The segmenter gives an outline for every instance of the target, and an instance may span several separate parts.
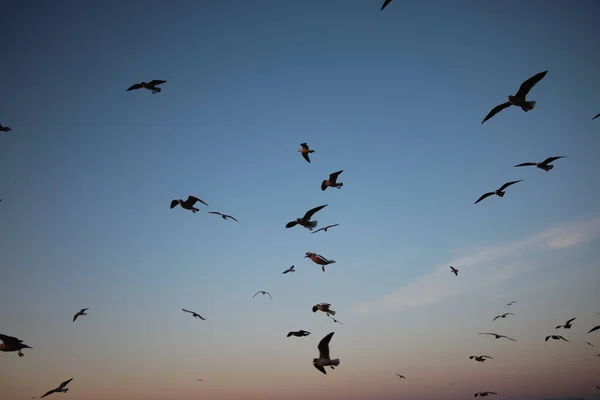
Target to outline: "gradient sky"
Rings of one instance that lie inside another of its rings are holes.
[[[600,4],[595,1],[394,1],[380,13],[381,0],[88,1],[3,1],[0,5],[0,123],[13,129],[0,137],[0,305],[0,332],[19,337],[34,348],[20,358],[14,353],[0,353],[0,400],[28,400],[74,376],[64,400],[319,399],[336,400],[461,399],[486,390],[499,392],[498,399],[593,399],[600,393],[600,332],[585,333],[600,322],[600,183],[599,176],[600,121],[590,119],[600,111]],[[549,74],[529,93],[537,108],[527,114],[513,107],[481,125],[483,117],[531,76],[547,69]],[[318,341],[332,330],[331,355],[342,363],[325,377],[311,366]],[[339,223],[339,227],[312,235],[300,227],[285,230],[286,223],[321,203],[329,205],[315,216],[320,225]],[[168,207],[170,200],[194,194],[209,203],[198,214]],[[512,168],[514,164],[565,154],[550,173],[534,168]],[[515,178],[525,180],[498,197],[473,205],[479,195]],[[132,83],[153,79],[168,80],[158,96],[144,90],[125,92]],[[544,342],[544,337],[574,316],[573,329],[562,333],[572,342]],[[341,168],[343,189],[320,191],[320,181]],[[338,261],[325,272],[303,256],[308,250]],[[310,309],[320,301],[330,302],[343,326]],[[304,141],[316,150],[309,165],[296,151]],[[491,322],[512,299],[515,316]],[[498,340],[476,333],[492,331],[515,337],[517,342]],[[287,331],[302,329],[314,333],[306,338],[286,338]],[[468,359],[471,354],[486,354],[495,358],[482,365]],[[206,211],[228,212],[241,222],[224,221]],[[197,310],[207,321],[195,320],[180,308]],[[73,323],[72,315],[84,306],[89,314]],[[275,301],[252,295],[258,290],[269,290]],[[448,271],[448,264],[461,270],[457,278]],[[280,274],[294,263],[297,273]]]

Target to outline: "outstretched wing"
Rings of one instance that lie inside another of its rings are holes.
[[[219,212],[207,212],[209,213],[219,215],[223,215]]]
[[[344,170],[340,170],[340,171],[335,172],[329,175],[329,180],[335,184],[338,177],[343,171]]]
[[[327,374],[326,371],[323,366],[319,365],[315,363],[313,363],[314,367],[320,371],[324,374]]]
[[[144,85],[140,83],[136,83],[136,84],[130,86],[126,91],[136,90],[144,87]]]
[[[297,221],[295,220],[293,221],[291,221],[286,224],[286,228],[290,228],[295,226],[297,225]]]
[[[39,398],[43,398],[53,393],[55,393],[55,389],[53,389],[47,392]]]
[[[153,80],[148,83],[149,86],[156,86],[168,82],[165,80]]]
[[[258,294],[262,292],[260,291],[256,292],[252,297],[253,298]]]
[[[565,323],[568,324],[569,324],[576,319],[576,317],[571,319],[570,319]]]
[[[526,96],[529,92],[540,80],[544,78],[548,71],[546,70],[535,75],[523,82],[519,88],[519,89],[515,96],[521,98],[525,98]]]
[[[194,202],[193,204],[197,203],[195,202],[200,202],[208,206],[208,204],[202,200],[194,196],[188,196],[187,202],[193,201]]]
[[[271,299],[272,301],[273,299],[269,292],[265,292],[265,294],[267,294]]]
[[[600,329],[600,325],[597,326],[593,328],[589,331],[588,330],[588,334]]]
[[[310,233],[313,234],[323,230],[325,228],[321,228],[317,230]]]
[[[9,335],[0,334],[0,339],[5,345],[9,346],[14,344],[18,344],[22,342],[22,341],[15,337],[7,336]]]
[[[535,166],[538,164],[535,162],[527,162],[519,164],[518,164],[513,167],[531,166]]]
[[[309,148],[306,142],[305,143],[301,143],[301,147],[305,150],[309,150]]]
[[[476,204],[490,196],[495,194],[495,192],[489,192],[484,194],[473,204]]]
[[[193,314],[195,312],[182,308],[182,312],[183,310],[184,312]]]
[[[309,157],[308,153],[302,153],[303,158],[308,162],[310,163],[311,162]]]
[[[497,316],[492,320],[494,321],[502,316]]]
[[[600,114],[597,115],[591,119],[593,120],[599,117],[600,117]]]
[[[556,156],[554,157],[549,157],[540,164],[542,164],[547,165],[552,162],[561,158],[565,158],[567,156]]]
[[[483,120],[481,124],[482,124],[493,117],[494,116],[498,113],[506,108],[510,107],[512,105],[508,102],[506,102],[499,105],[498,105],[491,110]]]
[[[310,220],[315,213],[327,206],[327,203],[326,205],[322,205],[314,208],[306,212],[306,213],[303,218],[303,219],[308,220]]]
[[[329,343],[331,339],[335,332],[331,332],[322,339],[318,344],[319,356],[320,359],[330,359],[329,352]]]
[[[321,184],[321,188],[323,192],[324,191],[327,189],[327,186],[324,180]]]
[[[59,389],[62,389],[68,385],[68,383],[69,383],[74,379],[72,378],[69,379],[60,384]]]
[[[234,220],[234,221],[239,222],[237,219],[229,215],[226,215],[226,219],[227,218]]]
[[[503,190],[507,188],[512,185],[522,181],[524,180],[516,180],[518,181],[514,181],[508,182],[502,185],[499,190]]]
[[[170,207],[171,209],[175,207],[179,204],[179,201],[177,200],[172,200],[170,204]]]
[[[384,11],[382,10],[393,0],[385,0],[380,10],[380,11]]]

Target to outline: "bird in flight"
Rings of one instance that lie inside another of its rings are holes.
[[[543,71],[533,76],[522,83],[515,95],[508,95],[508,101],[493,108],[487,115],[482,122],[482,124],[501,111],[511,106],[515,106],[520,107],[523,111],[527,112],[533,109],[536,103],[535,101],[527,101],[526,97],[529,92],[539,81],[545,77],[548,71]]]
[[[74,323],[79,316],[87,315],[88,314],[84,312],[90,309],[88,308],[83,308],[73,316],[73,321]]]
[[[325,312],[328,316],[331,315],[335,315],[336,313],[335,311],[330,309],[331,304],[322,302],[313,306],[312,309],[313,313],[317,312],[315,311],[320,311]]]
[[[313,359],[313,363],[314,367],[324,374],[327,374],[325,370],[324,366],[329,366],[333,369],[341,363],[339,359],[330,360],[329,342],[334,334],[334,332],[332,332],[327,335],[319,342],[318,347],[319,353],[319,357]]]
[[[172,209],[178,205],[187,210],[191,210],[194,214],[195,213],[199,211],[199,209],[194,207],[194,205],[198,202],[202,203],[208,206],[208,204],[202,200],[194,196],[188,196],[188,198],[184,201],[181,199],[175,199],[171,201],[170,205],[170,209]]]
[[[219,215],[223,218],[221,219],[227,220],[227,218],[229,218],[237,222],[240,222],[237,219],[229,215],[220,213],[221,212],[210,212],[208,213]]]
[[[587,344],[592,347],[595,347],[592,343],[588,342],[584,342]]]
[[[68,379],[70,380],[65,381],[58,386],[58,387],[47,392],[42,396],[39,398],[43,398],[50,395],[54,393],[65,393],[70,389],[65,387],[74,379],[72,378]]]
[[[497,395],[497,393],[495,392],[487,391],[485,392],[479,392],[474,394],[474,397],[485,397],[491,394]]]
[[[475,361],[479,362],[484,363],[486,359],[494,359],[491,357],[486,355],[476,356],[473,355],[468,358],[470,359],[475,359]]]
[[[547,172],[554,168],[554,165],[550,165],[552,162],[561,158],[566,158],[566,156],[556,156],[554,157],[549,157],[543,161],[541,162],[527,162],[515,165],[514,167],[533,166],[534,166]]]
[[[309,258],[315,263],[319,265],[321,265],[323,273],[324,271],[325,273],[325,266],[331,264],[336,263],[336,261],[334,260],[329,260],[322,256],[318,254],[310,252],[306,252],[305,258]]]
[[[0,351],[5,352],[12,352],[17,351],[19,357],[23,357],[22,349],[27,348],[33,349],[33,348],[23,343],[23,341],[15,337],[10,336],[2,334],[0,334],[0,339],[3,343],[0,346]]]
[[[282,272],[282,274],[286,274],[290,272],[295,272],[295,268],[293,264],[291,267]]]
[[[596,119],[596,118],[600,117],[600,112],[599,114],[592,118],[592,120]]]
[[[474,204],[476,204],[488,197],[494,195],[498,195],[496,196],[502,197],[506,194],[504,190],[510,186],[519,182],[524,181],[522,180],[516,180],[518,181],[514,181],[508,182],[504,184],[498,189],[494,191],[483,194]]]
[[[329,187],[333,187],[339,189],[343,186],[343,182],[338,183],[337,180],[338,176],[344,171],[342,170],[329,174],[329,179],[325,180],[322,181],[321,187],[322,191],[324,191]]]
[[[149,82],[143,82],[137,83],[131,86],[127,89],[125,90],[128,91],[135,90],[143,88],[149,90],[154,94],[161,92],[161,88],[157,87],[157,86],[167,82],[166,80],[153,80]]]
[[[264,295],[268,295],[271,299],[272,301],[273,299],[269,292],[265,291],[259,291],[255,293],[252,298],[253,298],[257,295],[260,294]]]
[[[316,227],[318,223],[316,220],[312,221],[310,220],[314,214],[322,209],[328,205],[326,204],[308,210],[302,218],[297,218],[296,220],[288,222],[286,225],[286,228],[291,228],[298,224],[312,231]]]
[[[307,331],[301,330],[297,331],[290,331],[287,335],[287,337],[295,336],[296,337],[302,337],[307,336],[311,334],[312,333]]]
[[[450,266],[450,270],[452,274],[453,273],[457,276],[458,276],[458,272],[460,271],[452,266]]]
[[[504,306],[506,307],[510,306],[518,301],[512,301],[508,303]]]
[[[406,377],[405,376],[400,374],[395,374],[401,379],[405,379],[406,381]]]
[[[563,325],[556,326],[555,330],[556,329],[562,328],[566,329],[570,329],[572,326],[571,322],[575,320],[577,318],[573,318],[571,319],[570,319]]]
[[[3,126],[1,123],[0,126],[0,131],[4,132],[8,132],[12,130],[11,129],[10,127]]]
[[[600,329],[600,325],[599,325],[597,326],[596,326],[589,331],[588,330],[588,334]]]
[[[316,150],[309,149],[309,146],[306,144],[308,143],[302,143],[301,146],[301,148],[297,151],[300,152],[305,160],[309,163],[311,162],[309,156],[309,154],[314,152]]]
[[[513,313],[507,312],[509,313],[505,313],[497,316],[492,320],[494,321],[499,318],[506,318],[507,315],[516,315]]]
[[[342,323],[338,320],[334,318],[329,315],[327,316],[335,322],[333,323],[338,323],[343,326],[344,324]]]
[[[546,336],[545,340],[546,342],[551,338],[555,340],[563,340],[567,342],[569,342],[569,340],[565,339],[563,336],[559,335],[548,335],[550,336]]]
[[[319,229],[313,232],[310,233],[313,234],[318,232],[321,231],[327,232],[328,229],[334,227],[338,226],[340,224],[332,224],[334,225],[329,225],[325,227]]]
[[[384,11],[383,10],[389,3],[391,3],[392,0],[385,0],[380,10],[380,11]]]
[[[512,341],[516,341],[516,339],[511,338],[504,335],[502,335],[494,333],[480,333],[478,334],[487,335],[491,335],[495,337],[495,339],[505,338]]]
[[[202,382],[202,379],[197,379],[197,381]]]
[[[202,320],[206,320],[202,316],[197,313],[193,311],[192,311],[182,308],[182,311],[192,314],[193,317],[196,318],[200,318]]]

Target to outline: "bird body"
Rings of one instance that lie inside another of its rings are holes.
[[[336,263],[336,261],[334,260],[329,260],[322,256],[318,254],[310,252],[306,252],[305,258],[309,258],[315,263],[322,266],[322,271],[325,272],[325,266],[331,264]]]
[[[313,313],[317,311],[321,311],[326,313],[329,317],[330,314],[335,316],[336,312],[330,309],[331,304],[327,303],[321,303],[314,305],[312,308]]]
[[[505,191],[504,190],[510,186],[519,182],[524,181],[522,180],[519,180],[515,181],[511,181],[504,184],[498,189],[494,191],[483,194],[474,204],[476,204],[488,197],[494,195],[498,195],[496,196],[503,197],[505,193]]]
[[[318,347],[319,353],[319,357],[313,359],[313,364],[318,370],[324,374],[327,374],[324,367],[329,365],[332,369],[340,364],[340,359],[335,359],[331,360],[330,358],[329,343],[334,333],[333,331],[327,335],[319,342]]]
[[[154,94],[161,92],[161,88],[157,86],[164,83],[166,83],[166,80],[156,80],[156,79],[149,82],[145,82],[145,81],[135,84],[131,86],[127,89],[125,90],[128,91],[135,90],[143,88],[149,90]]]
[[[309,163],[311,162],[309,156],[309,154],[314,152],[316,150],[309,149],[309,146],[306,144],[308,143],[302,143],[301,146],[301,148],[297,151],[300,152],[305,160]]]
[[[343,182],[338,183],[337,180],[338,176],[344,171],[342,170],[329,174],[329,179],[325,180],[322,181],[321,187],[322,191],[324,191],[329,187],[333,187],[339,189],[343,186]]]
[[[172,209],[178,205],[182,207],[184,209],[189,210],[195,213],[199,211],[199,209],[193,206],[198,202],[201,202],[207,206],[209,205],[202,200],[194,196],[188,196],[188,198],[184,201],[181,199],[176,199],[172,200],[170,204],[170,208]]]
[[[562,158],[566,158],[566,156],[556,156],[554,157],[549,157],[543,161],[541,162],[527,162],[515,165],[514,167],[530,166],[534,166],[547,172],[554,168],[554,165],[549,164],[558,159]]]
[[[5,352],[12,352],[17,351],[19,357],[23,357],[22,349],[28,348],[32,349],[33,348],[23,343],[23,341],[15,337],[10,336],[2,334],[0,334],[0,339],[3,343],[0,346],[0,351]]]
[[[73,322],[80,316],[86,315],[88,314],[84,312],[90,309],[88,308],[83,308],[73,316]]]
[[[291,221],[286,224],[286,228],[291,228],[298,224],[312,231],[312,229],[316,227],[318,223],[316,220],[312,221],[310,220],[315,213],[327,206],[327,204],[313,208],[307,211],[304,216],[293,221]]]

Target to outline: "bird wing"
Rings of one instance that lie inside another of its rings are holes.
[[[319,356],[320,359],[330,359],[329,352],[329,343],[331,339],[335,332],[331,332],[322,339],[318,344]]]
[[[600,114],[597,115],[591,119],[593,120],[599,117],[600,117]]]
[[[229,215],[226,215],[226,219],[227,218],[234,220],[234,221],[239,222],[237,219]]]
[[[289,337],[293,335],[294,333],[295,332],[291,331],[287,334],[287,337]]]
[[[272,301],[273,299],[269,292],[265,292],[265,294],[267,294],[271,299]]]
[[[324,374],[327,374],[326,371],[323,366],[319,365],[315,363],[313,363],[314,367],[316,368]]]
[[[68,385],[73,379],[74,378],[71,378],[67,380],[60,384],[59,389],[62,389]]]
[[[148,86],[156,86],[168,82],[165,80],[156,80],[156,79],[149,82],[148,81]]]
[[[326,205],[322,205],[314,208],[306,212],[303,218],[303,219],[308,220],[310,220],[313,215],[320,210],[327,206],[327,203]]]
[[[179,204],[179,201],[177,200],[172,200],[170,204],[170,208],[172,209],[173,208]]]
[[[77,312],[73,317],[73,322],[75,322],[77,318],[81,315],[81,312]]]
[[[499,105],[498,105],[491,110],[483,120],[481,124],[482,124],[493,117],[495,115],[506,108],[510,107],[512,105],[508,102],[506,102]]]
[[[570,341],[563,337],[559,335],[559,338],[565,341],[570,342]]]
[[[219,215],[223,215],[219,212],[207,212],[209,213]]]
[[[576,319],[576,317],[571,319],[570,319],[565,323],[568,324],[569,324]]]
[[[144,87],[143,86],[141,83],[137,83],[131,86],[127,89],[125,90],[128,91],[139,89]]]
[[[497,316],[492,320],[494,321],[502,316]]]
[[[513,341],[517,341],[518,340],[505,336],[501,336],[509,340]]]
[[[551,336],[550,334],[550,336],[546,336],[545,341],[547,342]]]
[[[541,164],[547,165],[552,162],[556,160],[561,158],[565,158],[567,156],[557,156],[553,157],[549,157],[542,162]]]
[[[301,147],[306,150],[309,150],[309,148],[306,142],[305,143],[301,143]]]
[[[338,226],[340,224],[335,224],[331,225],[324,227],[328,229],[329,228]]]
[[[495,194],[495,192],[489,192],[484,194],[473,204],[476,204],[490,196]]]
[[[191,201],[195,202],[192,204],[195,204],[196,202],[200,202],[208,206],[208,204],[202,200],[194,196],[188,196],[187,202]]]
[[[57,390],[53,389],[47,392],[39,398],[43,398],[53,393],[55,393],[55,391]]]
[[[588,342],[584,342],[587,344],[593,347],[595,347],[592,343]]]
[[[588,333],[588,334],[595,331],[600,329],[600,325],[597,326],[591,329]]]
[[[293,221],[291,221],[286,224],[286,228],[290,228],[296,226],[298,222],[295,220]]]
[[[325,228],[321,228],[317,230],[310,233],[312,234],[316,233],[324,229]]]
[[[384,11],[382,10],[393,0],[385,0],[380,10],[380,11]]]
[[[260,291],[256,292],[252,297],[253,298],[258,294],[262,292]]]
[[[324,180],[321,184],[321,188],[323,192],[324,191],[327,189],[327,186]]]
[[[22,341],[15,337],[7,336],[9,335],[0,334],[0,339],[4,344],[8,346],[12,344],[17,344],[22,342]]]
[[[308,153],[302,153],[303,158],[308,162],[310,163],[311,162],[309,157]]]
[[[519,89],[515,96],[524,99],[531,89],[543,78],[544,78],[548,71],[544,71],[535,75],[523,82],[519,88]]]
[[[182,308],[182,312],[183,311],[187,313],[192,313],[192,314],[195,312]]]
[[[514,181],[508,182],[502,185],[499,190],[503,190],[510,186],[519,182],[524,181],[522,180],[516,180],[518,181]]]
[[[338,177],[343,171],[344,170],[340,170],[340,171],[335,172],[329,175],[329,181],[335,184]]]
[[[513,167],[531,166],[535,166],[538,164],[535,162],[527,162],[519,164],[518,164]]]
[[[485,355],[480,356],[482,357],[489,358],[490,359],[494,359],[492,357]]]

